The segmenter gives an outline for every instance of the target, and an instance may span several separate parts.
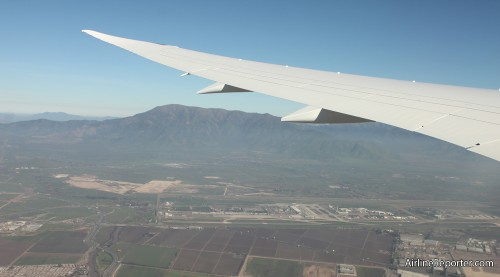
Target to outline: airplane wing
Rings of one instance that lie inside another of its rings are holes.
[[[362,76],[333,72],[320,71],[244,60],[209,54],[171,46],[117,37],[89,30],[82,30],[87,34],[156,62],[186,72],[182,75],[194,75],[215,81],[213,85],[199,91],[199,93],[217,93],[247,91],[257,92],[306,104],[307,107],[281,119],[285,121],[321,123],[336,123],[376,121],[433,137],[458,145],[471,151],[500,161],[500,91],[443,85]]]

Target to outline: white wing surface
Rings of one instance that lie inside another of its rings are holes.
[[[306,119],[296,120],[304,122],[315,122],[313,114],[322,115],[322,122],[326,119],[333,123],[346,122],[376,121],[433,137],[458,145],[472,151],[491,158],[500,161],[500,91],[461,87],[361,76],[284,66],[244,60],[215,55],[184,49],[178,47],[122,38],[84,29],[87,34],[156,62],[182,71],[189,74],[212,80],[217,83],[199,92],[205,93],[240,91],[253,91],[306,104],[309,108],[284,119],[301,117],[300,113],[306,115]]]

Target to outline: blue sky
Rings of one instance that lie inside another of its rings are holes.
[[[364,75],[496,89],[500,88],[500,1],[492,0],[475,1],[443,0],[407,1],[403,0],[385,1],[228,1],[224,0],[140,1],[58,0],[46,1],[2,0],[0,7],[0,112],[32,113],[48,111],[61,111],[74,114],[124,116],[142,112],[157,106],[174,103],[186,105],[223,108],[282,115],[300,108],[300,104],[253,93],[222,95],[195,95],[196,91],[210,84],[207,80],[192,76],[179,78],[180,72],[154,63],[81,33],[81,29],[90,29],[114,35],[174,45],[206,52],[247,59],[302,67]]]

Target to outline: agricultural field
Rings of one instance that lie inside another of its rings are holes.
[[[169,268],[171,263],[175,259],[177,252],[177,250],[169,248],[152,246],[150,245],[132,245],[127,249],[122,261],[122,263],[126,264],[148,266],[150,267],[165,268]]]
[[[106,252],[102,251],[98,251],[96,255],[96,262],[97,270],[98,272],[102,272],[112,263],[112,259],[111,255]]]
[[[196,261],[200,255],[201,252],[196,250],[190,250],[185,249],[181,250],[177,257],[175,262],[172,267],[173,269],[185,271],[191,271],[194,265],[193,266],[193,261]]]
[[[302,277],[304,265],[300,262],[284,260],[269,259],[259,258],[253,258],[248,261],[245,273],[246,273],[254,277],[272,277],[277,276],[298,277]]]
[[[20,194],[14,193],[0,193],[0,201],[7,201],[12,199],[18,196]]]
[[[31,242],[16,241],[0,239],[0,266],[7,266],[17,259],[18,257],[32,246]]]
[[[179,248],[245,255],[269,257],[307,261],[338,263],[348,263],[372,265],[390,264],[393,241],[391,236],[377,234],[371,231],[352,229],[280,229],[276,230],[256,229],[252,230],[240,229],[205,229],[201,231],[193,230],[166,230],[148,241],[152,244],[168,245]],[[211,233],[211,238],[206,242],[204,248],[200,248],[203,242],[200,238],[208,238]],[[194,253],[190,251],[185,253]]]
[[[116,276],[119,277],[134,277],[138,276],[159,277],[164,277],[166,273],[166,271],[161,269],[151,268],[139,266],[131,265],[121,265]]]
[[[172,270],[164,270],[155,268],[151,268],[139,266],[127,265],[121,265],[116,276],[119,277],[135,277],[139,276],[150,277],[218,277],[218,276],[207,274],[197,273],[191,272],[187,272]]]
[[[69,254],[47,253],[26,253],[19,258],[14,265],[32,265],[55,264],[72,264],[78,262],[83,256],[79,254]]]
[[[103,228],[97,235],[98,239],[107,245],[113,240],[113,248],[121,260],[123,265],[148,266],[158,270],[162,268],[172,270],[229,276],[238,275],[247,257],[257,265],[247,264],[247,270],[252,270],[263,276],[271,276],[260,273],[252,269],[261,263],[267,264],[270,268],[266,274],[277,274],[284,270],[291,270],[299,275],[306,269],[306,265],[310,267],[317,264],[331,264],[345,263],[378,267],[390,264],[393,241],[392,235],[378,234],[373,231],[357,229],[309,229],[221,228],[183,229],[162,229],[151,227],[116,226]],[[284,264],[283,260],[294,260],[294,266]]]
[[[83,254],[87,250],[87,246],[83,243],[83,239],[86,237],[87,233],[82,231],[52,231],[43,236],[28,252],[43,253],[58,253],[79,254]]]
[[[154,237],[150,242],[151,244],[169,247],[181,248],[189,241],[198,234],[199,230],[185,230],[173,229],[169,229],[163,231],[159,234]]]
[[[92,210],[88,208],[84,207],[64,207],[60,208],[52,208],[47,210],[47,214],[44,215],[43,218],[57,221],[58,220],[64,220],[76,218],[85,218],[96,214],[95,210]]]
[[[143,223],[151,223],[154,219],[152,215],[152,211],[150,210],[137,208],[125,207],[121,207],[118,209],[116,209],[110,214],[105,217],[105,221],[110,223],[117,224]]]
[[[118,227],[117,232],[118,239],[121,241],[130,243],[141,244],[150,239],[155,235],[160,232],[160,229],[152,228],[147,228],[131,226],[120,226],[122,227]]]
[[[18,213],[28,211],[35,211],[39,213],[43,213],[47,209],[58,207],[66,206],[70,206],[72,204],[65,201],[53,198],[50,198],[42,196],[33,196],[35,197],[24,198],[20,201],[12,202],[8,205],[4,207],[0,210],[0,214]]]
[[[385,270],[384,270],[380,268],[359,267],[356,267],[356,272],[358,277],[382,277],[386,276],[385,274]]]

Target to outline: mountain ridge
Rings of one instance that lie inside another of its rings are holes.
[[[29,121],[41,119],[45,119],[55,121],[83,120],[95,120],[99,121],[116,118],[117,117],[103,116],[102,117],[96,116],[83,116],[65,113],[66,112],[41,112],[43,113],[29,114],[5,113],[0,113],[0,124],[4,123],[11,123],[25,121]]]
[[[128,148],[137,150],[183,152],[197,151],[202,152],[261,151],[320,160],[329,160],[349,158],[375,160],[396,160],[408,152],[412,156],[421,152],[425,155],[436,151],[450,160],[459,157],[473,160],[478,158],[458,147],[427,137],[378,123],[343,124],[339,125],[312,125],[281,122],[280,118],[267,114],[249,113],[213,108],[201,108],[173,104],[156,107],[148,111],[127,117],[98,121],[86,120],[54,121],[42,119],[4,124],[0,124],[0,130],[6,135],[31,143],[54,143],[79,144],[98,147],[109,144],[109,149],[120,148]],[[408,144],[414,149],[409,149]]]

